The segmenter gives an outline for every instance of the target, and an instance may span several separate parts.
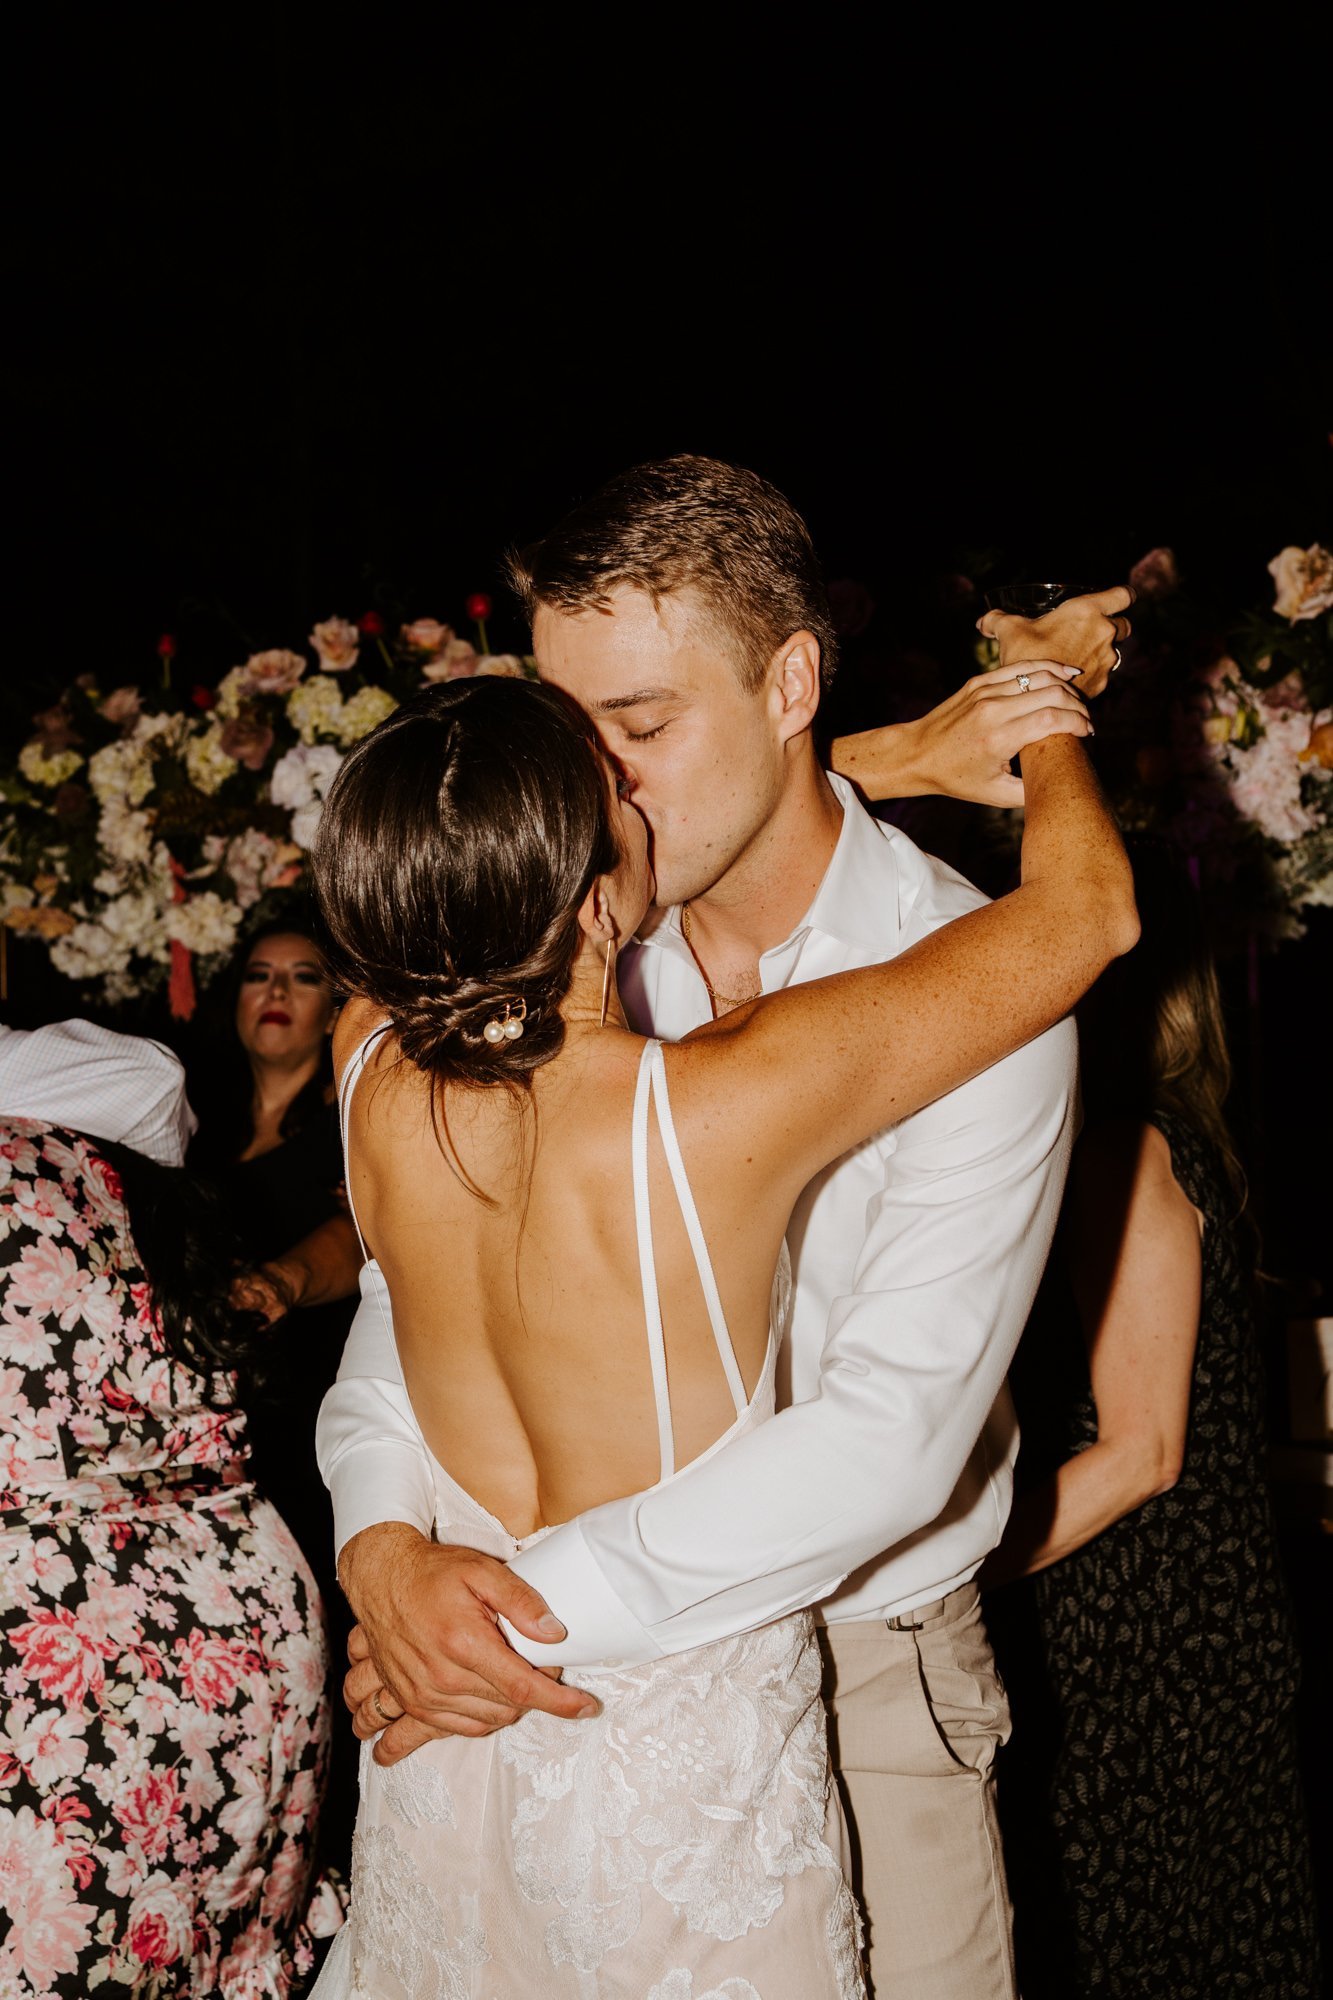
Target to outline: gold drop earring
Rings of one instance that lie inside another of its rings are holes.
[[[604,1027],[606,1023],[615,953],[615,939],[608,939],[606,947],[604,976],[601,1001],[600,1026]]]

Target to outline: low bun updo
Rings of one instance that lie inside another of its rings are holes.
[[[435,1080],[474,1087],[500,1081],[522,1083],[559,1052],[565,1033],[560,1013],[580,944],[578,912],[594,880],[619,865],[609,780],[589,721],[569,696],[548,685],[488,676],[432,686],[405,703],[350,751],[330,788],[312,855],[315,892],[327,934],[330,973],[342,988],[375,1001],[391,1020],[405,1056]],[[521,1038],[491,1044],[483,1030],[507,1009],[527,1008]]]

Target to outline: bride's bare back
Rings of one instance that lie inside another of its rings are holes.
[[[352,1099],[349,1118],[350,1187],[359,1222],[392,1290],[395,1333],[408,1392],[428,1446],[450,1475],[518,1537],[656,1481],[661,1471],[640,1272],[631,1170],[631,1115],[644,1041],[621,1028],[573,1028],[560,1055],[534,1074],[530,1097],[497,1089],[440,1093],[441,1130],[433,1128],[427,1079],[401,1059],[392,1032],[377,1040]],[[737,1176],[733,1147],[710,1145],[697,1117],[687,1052],[667,1054],[682,1153],[699,1208],[745,1390],[752,1393],[766,1354],[773,1275],[791,1202],[788,1175]],[[735,1414],[656,1120],[650,1118],[648,1151],[651,1213],[678,1468],[724,1433]],[[368,1002],[352,1002],[339,1025],[338,1073],[378,1017]]]

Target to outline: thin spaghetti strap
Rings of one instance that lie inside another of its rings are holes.
[[[649,1040],[644,1049],[639,1068],[632,1122],[632,1165],[634,1204],[644,1310],[658,1428],[661,1481],[670,1478],[675,1470],[674,1442],[663,1328],[653,1246],[648,1171],[648,1116],[654,1051],[660,1059],[660,1044]]]
[[[377,1025],[355,1048],[344,1070],[339,1090],[339,1116],[344,1168],[344,1176],[349,1212],[355,1228],[364,1260],[368,1263],[372,1261],[358,1220],[352,1195],[350,1169],[349,1123],[352,1098],[365,1066],[371,1044],[391,1027],[391,1022],[386,1021]]]
[[[697,1208],[687,1176],[676,1132],[667,1088],[665,1058],[660,1042],[650,1043],[652,1083],[663,1146],[696,1265],[718,1353],[738,1417],[748,1408],[749,1400],[733,1346]]]

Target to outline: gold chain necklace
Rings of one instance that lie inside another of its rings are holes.
[[[730,1008],[747,1004],[762,997],[762,986],[739,996],[725,993],[715,989],[707,973],[694,950],[689,905],[687,901],[681,905],[681,920],[682,934],[693,955],[715,1011],[720,1004]]]

